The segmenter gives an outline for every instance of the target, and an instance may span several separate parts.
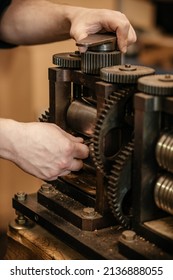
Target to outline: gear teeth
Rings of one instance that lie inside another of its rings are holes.
[[[159,96],[173,96],[173,75],[161,75],[157,74],[159,75],[152,75],[148,77],[143,77],[138,80],[138,89],[143,92],[150,95]]]
[[[133,84],[137,83],[138,78],[143,77],[141,76],[151,75],[155,73],[155,70],[152,68],[136,65],[132,65],[126,64],[124,65],[116,65],[109,67],[102,68],[100,71],[100,76],[102,80],[108,82],[112,83],[129,84]]]
[[[108,114],[115,104],[119,102],[129,94],[126,90],[123,89],[119,91],[121,92],[112,92],[112,94],[110,94],[108,99],[105,99],[105,104],[97,120],[95,127],[95,129],[92,141],[93,143],[93,151],[92,153],[93,161],[97,169],[102,170],[102,174],[103,173],[105,172],[104,167],[106,159],[102,159],[104,158],[103,151],[101,151],[100,145],[101,133],[104,123],[109,121],[109,119],[107,119]]]
[[[53,55],[53,64],[58,65],[59,67],[75,69],[80,69],[81,67],[81,58],[79,52],[73,52],[71,53],[61,53]]]
[[[44,111],[46,112],[40,116],[42,117],[39,117],[39,121],[42,122],[49,122],[50,116],[49,109],[48,111]]]
[[[119,51],[105,52],[101,52],[87,51],[87,52],[82,54],[82,61],[81,68],[82,72],[89,74],[98,75],[100,74],[100,69],[104,67],[120,64],[121,62],[121,54]]]
[[[120,224],[125,227],[128,228],[130,227],[130,217],[126,216],[123,212],[122,208],[123,200],[124,198],[126,193],[130,190],[131,186],[123,190],[124,186],[122,185],[121,180],[124,176],[124,172],[129,176],[131,176],[131,171],[130,173],[129,167],[131,164],[133,151],[134,143],[130,142],[128,145],[123,148],[121,152],[119,152],[115,161],[112,168],[111,173],[109,177],[108,184],[107,192],[108,202],[110,206],[112,212],[115,217]],[[123,196],[122,198],[122,194],[123,192]]]

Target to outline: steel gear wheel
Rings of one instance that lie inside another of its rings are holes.
[[[95,126],[95,130],[92,141],[91,153],[93,161],[96,167],[100,172],[105,173],[109,173],[114,158],[121,147],[123,145],[130,141],[133,130],[132,125],[125,122],[125,116],[126,112],[125,108],[132,93],[128,90],[120,90],[117,92],[113,92],[106,101],[106,103],[98,118]]]
[[[79,52],[77,50],[76,52],[66,53],[61,53],[53,55],[53,64],[58,65],[59,67],[75,69],[80,69],[81,67],[81,57]]]
[[[100,69],[104,67],[120,64],[121,62],[121,53],[118,51],[105,52],[101,52],[87,51],[87,52],[82,54],[81,59],[81,71],[85,73],[95,75],[99,75],[100,73]]]
[[[109,177],[107,191],[108,202],[114,216],[117,220],[123,227],[130,228],[131,220],[131,213],[130,215],[131,207],[131,203],[132,199],[131,196],[132,174],[132,161],[134,146],[133,142],[129,142],[129,144],[122,149],[117,156],[117,157],[112,167],[111,173]]]
[[[173,96],[173,75],[168,74],[164,75],[163,74],[159,74],[157,75],[153,75],[146,77],[141,77],[138,81],[138,89],[144,93],[156,96]]]
[[[100,76],[102,80],[108,82],[112,83],[131,84],[137,83],[138,78],[142,76],[151,75],[155,73],[155,70],[152,68],[136,65],[124,64],[126,65],[116,65],[109,67],[102,68],[100,71]]]

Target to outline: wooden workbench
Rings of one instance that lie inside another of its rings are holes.
[[[7,234],[8,238],[8,245],[6,254],[4,258],[6,260],[82,260],[86,258],[71,248],[54,236],[44,229],[38,225],[34,225],[34,227],[27,229],[23,229],[17,230],[10,227]]]

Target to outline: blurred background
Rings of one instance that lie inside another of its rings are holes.
[[[48,94],[48,68],[53,66],[52,61],[52,55],[56,53],[72,51],[76,50],[75,42],[72,40],[63,42],[44,45],[25,47],[21,46],[10,50],[0,50],[0,117],[13,119],[23,122],[28,122],[37,121],[39,117],[49,107]],[[172,49],[173,45],[173,25],[171,16],[173,9],[173,1],[161,0],[102,0],[96,1],[88,0],[54,1],[53,2],[72,5],[96,8],[104,8],[118,10],[126,14],[133,25],[138,35],[138,39],[136,44],[129,48],[128,52],[124,59],[125,62],[136,63],[155,67],[158,72],[171,72],[173,68],[173,53]],[[12,198],[14,194],[20,191],[24,191],[28,193],[36,192],[43,182],[25,173],[13,164],[0,158],[0,228],[7,228],[10,220],[12,220],[15,214],[12,205]]]

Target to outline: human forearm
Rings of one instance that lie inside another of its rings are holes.
[[[0,34],[1,40],[15,44],[40,44],[58,41],[72,37],[77,41],[82,39],[91,34],[97,33],[101,31],[114,32],[117,36],[119,49],[123,52],[125,52],[128,46],[136,41],[136,33],[125,15],[117,11],[102,9],[93,9],[64,5],[60,5],[44,0],[13,0],[12,4],[7,9],[1,19],[0,28]]]
[[[0,158],[8,159],[9,160],[13,161],[14,155],[15,154],[14,150],[14,143],[19,143],[20,141],[20,132],[19,134],[20,129],[18,128],[18,124],[16,121],[9,119],[0,119]],[[17,140],[16,138],[17,136]]]
[[[7,42],[21,45],[40,44],[52,42],[67,39],[71,37],[69,32],[70,28],[70,24],[69,20],[66,16],[66,6],[60,5],[44,0],[13,0],[11,5],[7,9],[4,14],[1,20],[0,33],[1,39]]]
[[[7,119],[0,119],[0,157],[11,161],[27,172],[41,179],[53,180],[60,176],[66,175],[72,171],[76,171],[82,168],[83,164],[82,160],[88,156],[89,151],[87,146],[82,143],[82,139],[74,137],[64,131],[59,127],[54,124],[34,122],[32,123],[23,123]]]

